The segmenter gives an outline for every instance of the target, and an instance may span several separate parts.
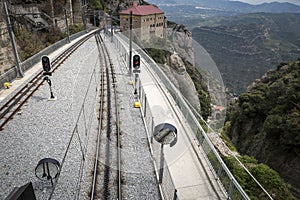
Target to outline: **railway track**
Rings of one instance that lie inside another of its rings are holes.
[[[45,82],[43,72],[42,70],[33,77],[15,94],[5,101],[7,102],[1,106],[0,111],[0,131],[3,130],[4,126],[22,109],[22,107],[34,93]],[[79,40],[67,49],[54,59],[51,63],[52,68],[51,72],[54,73],[57,68],[77,49],[86,41],[95,34],[92,33],[83,38]]]
[[[99,199],[122,199],[121,170],[121,157],[120,150],[121,146],[119,124],[119,120],[116,90],[115,85],[114,68],[107,50],[100,33],[95,35],[99,53],[99,57],[102,62],[100,90],[100,96],[99,121],[96,151],[94,165],[92,186],[90,196],[90,200]]]

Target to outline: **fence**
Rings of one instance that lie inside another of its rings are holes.
[[[201,147],[203,147],[199,149],[206,155],[206,158],[215,176],[220,182],[223,188],[227,195],[227,199],[250,199],[246,193],[242,188],[237,181],[233,176],[222,159],[213,145],[197,119],[186,102],[181,94],[164,73],[151,57],[148,56],[140,47],[133,43],[133,48],[148,63],[150,67],[155,73],[162,83],[168,90],[177,104],[197,139]],[[121,53],[127,60],[129,56],[128,51],[124,46],[121,45],[120,39],[121,40],[128,44],[129,42],[128,38],[121,34],[117,34],[113,39],[113,43],[114,42]],[[146,117],[146,123],[148,126],[152,124],[148,116],[144,114],[144,117]],[[171,192],[165,192],[169,187],[163,183],[162,186],[165,194]],[[173,183],[173,197],[176,196],[176,189]],[[147,106],[143,101],[141,105]],[[141,96],[141,100],[146,101],[142,99],[146,97]]]
[[[179,199],[177,195],[177,191],[171,175],[167,164],[165,161],[161,163],[162,158],[163,154],[161,150],[161,145],[152,139],[153,131],[154,127],[153,120],[149,104],[147,98],[147,96],[139,81],[138,87],[139,93],[138,91],[141,107],[142,113],[145,123],[147,131],[149,135],[148,136],[150,139],[150,148],[151,146],[153,160],[155,165],[158,182],[160,182],[161,190],[162,194],[161,194],[163,199],[174,200]],[[118,39],[114,38],[114,40],[112,40],[119,51],[121,56],[123,57],[124,61],[128,61],[129,57],[128,51]],[[159,180],[162,174],[163,174],[163,176],[161,180]],[[106,34],[110,35],[109,32]],[[120,36],[119,33],[118,36]]]
[[[144,118],[148,134],[148,138],[150,138],[150,143],[152,151],[153,160],[156,168],[156,170],[158,181],[161,185],[162,189],[162,195],[164,199],[172,200],[171,199],[175,200],[180,198],[177,197],[177,191],[171,175],[167,164],[165,161],[161,162],[163,160],[165,160],[161,157],[163,156],[162,146],[157,142],[153,140],[153,134],[154,126],[153,119],[149,104],[147,98],[147,96],[139,81],[139,85],[138,83],[139,89],[139,96],[140,102],[142,106],[142,114]]]

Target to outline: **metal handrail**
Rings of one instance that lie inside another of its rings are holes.
[[[205,141],[210,149],[210,152],[214,152],[213,153],[220,165],[217,170],[214,169],[210,159],[206,154],[206,159],[210,162],[210,166],[213,170],[223,186],[223,188],[226,192],[229,199],[231,199],[233,187],[236,188],[239,193],[241,198],[245,199],[250,200],[249,196],[246,193],[242,188],[238,182],[234,177],[230,171],[217,151],[212,143],[195,116],[185,101],[181,93],[174,85],[160,68],[152,58],[141,49],[138,45],[134,44],[135,50],[139,52],[140,56],[147,60],[156,74],[161,80],[162,82],[171,93],[172,97],[177,100],[176,102],[181,104],[183,107],[180,106],[180,109],[182,112],[187,111],[187,114],[194,120],[192,125],[190,121],[186,119],[188,123],[192,128],[194,124],[200,132],[203,137],[203,139],[200,143],[202,148],[203,140]],[[227,177],[230,182],[228,188],[226,188],[221,179],[221,173],[223,169]],[[128,42],[128,38],[120,33],[119,37],[126,42]],[[175,96],[172,95],[172,92],[175,93]],[[117,36],[115,39],[119,39]],[[197,134],[194,132],[195,136]],[[185,118],[187,115],[184,115]]]

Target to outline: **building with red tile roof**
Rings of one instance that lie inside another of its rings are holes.
[[[153,5],[137,5],[137,3],[136,2],[133,6],[127,9],[120,12],[120,30],[123,32],[128,31],[130,27],[130,22],[129,15],[130,17],[130,12],[132,12],[132,28],[139,38],[139,39],[148,41],[151,37],[155,36],[156,37],[163,37],[163,29],[165,25],[165,20],[164,11],[161,10],[157,7]]]
[[[133,14],[134,15],[143,15],[160,14],[164,14],[164,11],[161,10],[157,7],[153,5],[143,5],[137,6],[139,5],[134,5],[134,6],[129,8],[126,10],[120,12],[120,14],[128,14],[129,16],[130,12],[131,10]]]

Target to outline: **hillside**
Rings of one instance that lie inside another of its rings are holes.
[[[168,77],[173,84],[177,87],[182,94],[201,114],[206,121],[210,115],[211,117],[211,104],[214,97],[210,95],[207,85],[205,82],[204,75],[198,71],[194,64],[190,64],[193,62],[194,50],[192,44],[192,40],[191,33],[184,26],[172,23],[166,34],[164,38],[158,38],[152,37],[149,43],[145,42],[142,46],[146,49],[144,49],[155,61],[161,68]],[[137,43],[140,41],[134,41]]]
[[[193,38],[209,52],[216,63],[223,77],[225,85],[233,92],[238,93],[245,91],[246,87],[250,84],[257,78],[262,76],[267,70],[275,68],[278,63],[294,60],[300,57],[300,14],[268,14],[258,13],[256,14],[249,14],[232,17],[202,20],[202,24],[207,24],[200,27],[193,29]]]
[[[274,70],[270,71],[253,85],[246,93],[241,94],[237,101],[233,103],[228,109],[227,130],[226,132],[232,142],[240,153],[255,157],[258,161],[266,164],[277,171],[292,187],[292,191],[297,198],[300,198],[300,135],[300,58],[297,61],[286,64],[283,63]]]
[[[16,37],[17,51],[21,62],[27,59],[57,41],[67,37],[64,10],[66,7],[67,13],[70,9],[70,2],[62,0],[53,1],[53,7],[49,1],[43,0],[38,1],[28,0],[24,1],[7,1],[8,12],[9,12],[13,30]],[[2,9],[0,9],[0,33],[1,37],[0,50],[0,75],[4,73],[15,65],[12,48],[10,41],[6,23],[5,16]],[[82,18],[83,7],[79,1],[74,1],[72,5],[72,15],[68,14],[69,33],[73,34],[84,29],[84,21]],[[101,1],[95,0],[91,0],[88,5],[86,15],[86,21],[87,26],[92,26],[89,15],[95,11],[92,10],[98,10],[102,9],[106,10],[106,3],[102,0]],[[3,7],[3,2],[1,2],[1,8]],[[20,14],[22,11],[23,15]]]
[[[239,14],[254,13],[262,12],[265,13],[300,13],[300,7],[299,2],[297,5],[285,2],[283,3],[278,2],[266,3],[255,5],[250,4],[238,1],[230,0],[192,0],[188,1],[184,0],[148,0],[148,2],[158,5],[162,10],[164,10],[168,19],[184,25],[191,29],[197,25],[199,20],[204,19],[208,17],[223,16],[234,16]]]
[[[255,5],[250,4],[235,0],[236,1],[230,0],[191,0],[187,2],[186,0],[150,0],[149,2],[160,6],[169,5],[188,5],[199,6],[208,8],[212,8],[225,11],[229,11],[237,13],[249,13],[260,12],[281,13],[286,13],[288,12],[293,13],[300,12],[300,6],[293,4],[285,2],[283,3],[277,2],[275,1],[271,3],[266,3]]]

